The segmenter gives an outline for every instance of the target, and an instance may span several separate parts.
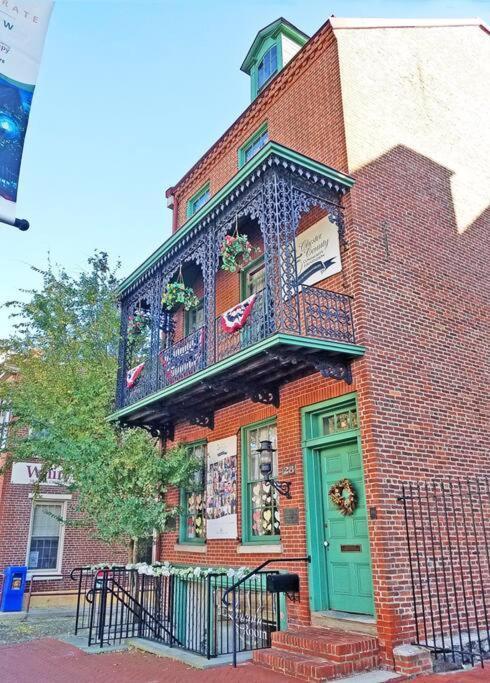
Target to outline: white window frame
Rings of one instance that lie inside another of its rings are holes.
[[[9,428],[10,423],[11,419],[11,411],[8,409],[3,409],[3,406],[5,406],[5,402],[0,402],[0,449],[5,449],[7,444]]]
[[[31,510],[26,552],[26,558],[25,565],[29,567],[29,560],[34,514],[34,509],[36,505],[61,505],[61,517],[66,521],[68,503],[72,496],[68,494],[41,494],[37,495],[30,493],[29,497],[31,500]],[[65,530],[66,526],[64,522],[61,522],[57,556],[56,568],[46,569],[40,569],[30,568],[28,570],[29,576],[40,576],[44,577],[51,576],[61,576],[62,572],[62,565],[65,535]]]

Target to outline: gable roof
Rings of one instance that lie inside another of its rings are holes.
[[[309,40],[309,36],[283,17],[279,18],[265,27],[259,30],[240,68],[243,71],[248,74],[252,65],[254,58],[262,43],[268,37],[274,35],[281,29],[287,34],[298,42],[298,44],[303,44]]]

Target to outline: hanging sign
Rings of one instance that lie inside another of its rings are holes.
[[[12,464],[11,479],[11,484],[33,484],[38,482],[41,470],[41,463],[23,462],[16,462]],[[38,483],[42,485],[58,486],[67,484],[68,482],[64,481],[62,471],[60,467],[49,469],[44,480]]]
[[[227,438],[208,443],[207,450],[206,485],[206,534],[208,539],[237,539],[237,436],[232,436]]]
[[[40,62],[45,37],[52,8],[53,2],[45,0],[1,0],[0,5],[0,220],[14,221],[19,175],[23,148],[33,94]]]
[[[330,276],[342,270],[339,244],[338,227],[325,216],[296,237],[296,250],[298,285],[313,285]]]

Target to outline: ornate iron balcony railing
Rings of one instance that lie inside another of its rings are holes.
[[[274,143],[269,143],[223,188],[123,283],[121,291],[121,334],[116,410],[121,409],[188,378],[278,333],[353,344],[354,337],[349,296],[298,283],[296,238],[302,217],[313,209],[320,209],[338,229],[340,247],[345,244],[341,198],[353,183],[352,178]],[[220,249],[226,235],[235,230],[239,220],[252,223],[260,237],[264,259],[265,289],[259,292],[249,317],[242,329],[232,333],[225,331],[216,315],[218,274],[220,270]],[[162,293],[190,262],[199,275],[202,288],[202,327],[176,342],[173,314],[162,311]]]
[[[258,291],[251,313],[242,328],[232,332],[225,331],[222,322],[222,314],[215,319],[215,350],[208,348],[208,330],[204,325],[177,342],[158,352],[157,361],[157,372],[152,383],[151,358],[145,363],[145,367],[134,386],[125,388],[123,405],[128,405],[147,395],[186,379],[201,370],[252,346],[282,329],[274,319],[272,303],[267,295],[267,290]],[[301,311],[297,329],[288,331],[304,336],[353,344],[355,340],[350,296],[315,287],[303,285],[301,292],[297,294]]]

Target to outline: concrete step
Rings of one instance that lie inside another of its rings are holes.
[[[254,651],[253,660],[256,664],[293,677],[302,680],[313,683],[317,681],[328,681],[351,675],[357,672],[367,671],[376,667],[378,660],[377,655],[359,657],[355,656],[348,661],[337,662],[328,659],[286,650],[281,650],[274,648]]]
[[[285,631],[272,633],[272,645],[275,649],[297,652],[303,654],[310,654],[317,657],[323,657],[334,662],[342,662],[365,657],[377,658],[378,652],[378,640],[373,636],[331,629],[295,626],[289,628]]]
[[[364,633],[375,636],[377,635],[377,628],[375,618],[371,616],[341,612],[333,610],[319,612],[312,612],[311,617],[312,626],[316,626],[322,628],[332,628],[338,630],[344,630],[350,632]]]

